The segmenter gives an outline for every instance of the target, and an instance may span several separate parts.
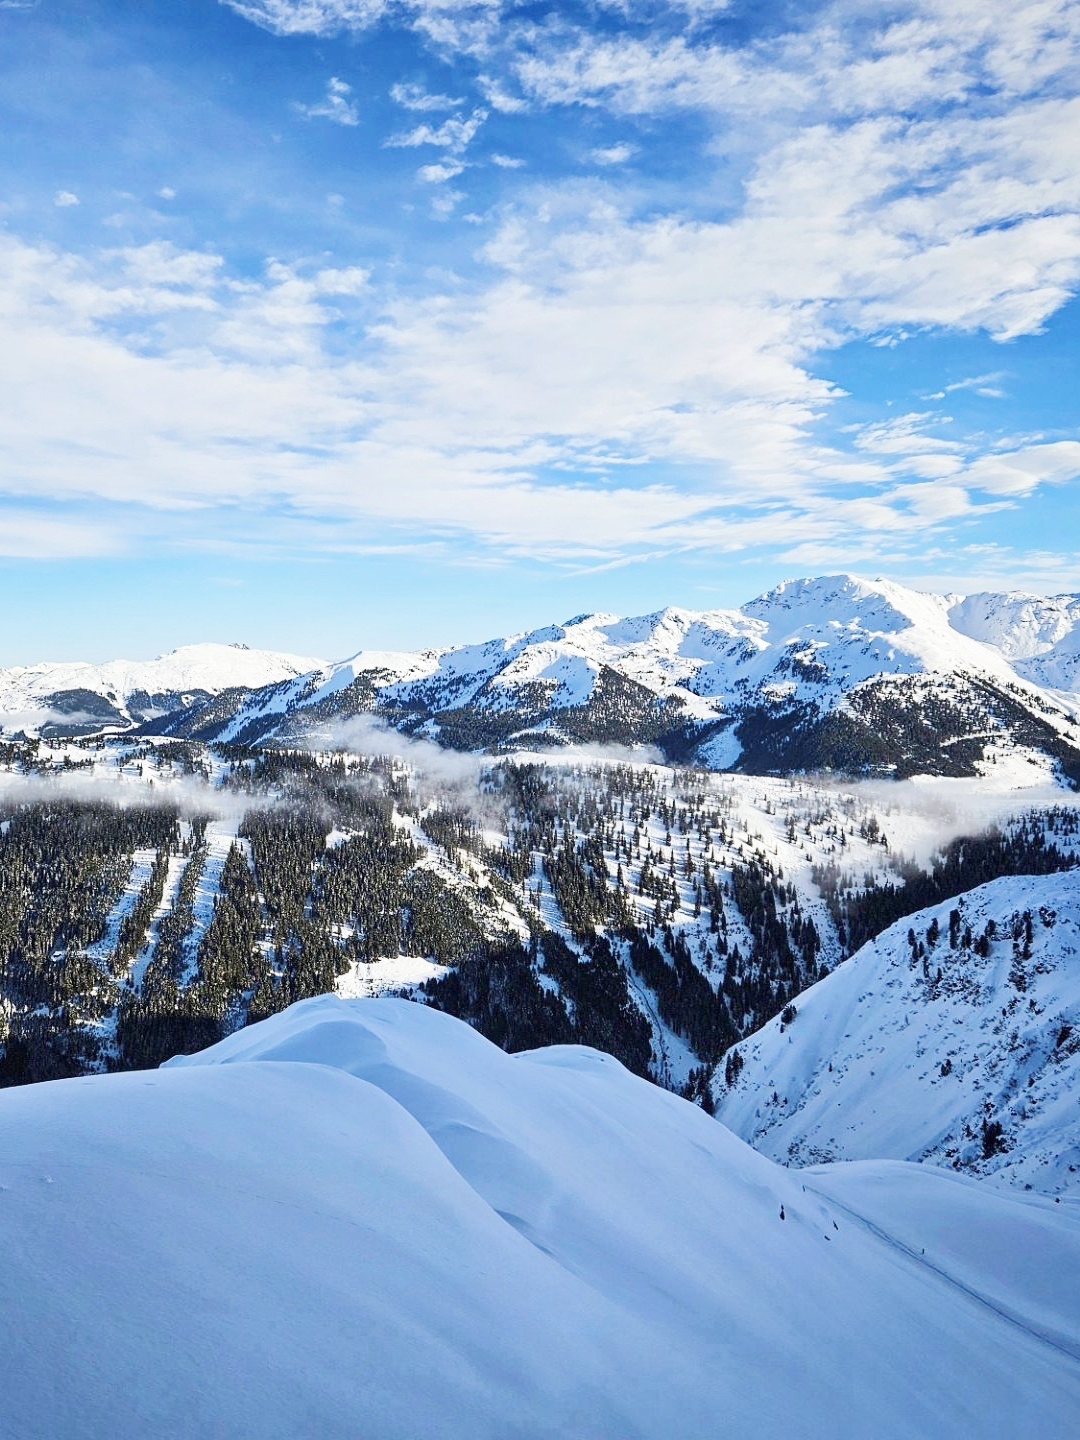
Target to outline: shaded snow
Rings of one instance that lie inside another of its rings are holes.
[[[571,1046],[508,1057],[453,1018],[398,1000],[344,1002],[323,996],[157,1071],[30,1086],[0,1094],[0,1297],[19,1323],[9,1326],[0,1362],[5,1428],[22,1439],[141,1440],[147,1435],[394,1440],[559,1437],[680,1440],[871,1437],[875,1440],[1066,1440],[1080,1404],[1080,1286],[1080,1226],[1074,1209],[903,1166],[787,1173],[692,1106],[630,1075],[608,1056]]]

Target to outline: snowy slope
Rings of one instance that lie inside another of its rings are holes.
[[[898,922],[798,998],[796,1018],[786,1026],[779,1016],[737,1048],[745,1063],[731,1090],[718,1082],[718,1116],[741,1136],[776,1159],[925,1159],[1047,1191],[1080,1194],[1080,869],[1056,875],[1002,878]],[[936,944],[927,934],[937,922]]]
[[[1080,596],[1067,594],[1047,597],[1013,593],[1004,594],[978,593],[956,601],[950,606],[949,617],[952,625],[967,635],[995,646],[1013,663],[1019,674],[1038,685],[1074,693],[1080,688]]]
[[[177,1435],[466,1440],[750,1437],[994,1440],[1071,1437],[1080,1401],[1080,1220],[1072,1208],[898,1165],[791,1174],[754,1152],[696,1108],[631,1076],[607,1056],[572,1047],[507,1056],[453,1019],[402,1001],[343,1001],[312,1000],[163,1071],[42,1084],[0,1094],[0,1293],[11,1316],[0,1361],[5,1428],[23,1440]]]
[[[124,725],[180,708],[233,688],[258,689],[308,672],[321,662],[309,658],[222,644],[195,644],[180,648],[150,661],[112,661],[101,664],[82,663],[46,663],[0,670],[0,729],[36,728],[52,719],[98,719]]]

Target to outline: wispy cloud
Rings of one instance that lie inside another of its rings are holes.
[[[388,148],[416,148],[424,146],[433,146],[447,149],[456,155],[465,150],[487,118],[487,112],[482,109],[475,109],[469,117],[455,116],[447,119],[437,126],[424,122],[409,131],[390,136],[383,144]]]
[[[707,22],[720,5],[608,6],[601,25],[574,16],[543,24],[513,5],[357,0],[229,0],[232,10],[283,36],[401,25],[422,34],[434,89],[381,76],[377,94],[401,107],[378,162],[427,183],[424,219],[468,215],[481,228],[426,270],[275,260],[255,275],[226,261],[226,246],[133,245],[77,255],[6,237],[0,283],[9,343],[0,357],[6,403],[0,445],[12,505],[46,494],[169,517],[192,544],[203,543],[216,506],[251,514],[244,542],[351,546],[453,539],[502,558],[526,555],[563,566],[618,565],[638,554],[739,553],[915,555],[928,539],[1080,475],[1079,443],[1058,434],[999,447],[1000,433],[972,433],[906,394],[888,416],[861,408],[857,429],[830,430],[842,393],[825,359],[844,345],[903,345],[912,333],[1010,338],[1036,335],[1080,286],[1080,14],[1067,0],[1021,0],[1006,8],[975,0],[903,0],[853,17],[847,4],[824,4],[740,44]],[[360,119],[351,87],[334,76],[323,99],[299,112],[352,126]],[[1003,372],[990,370],[934,389],[935,402],[962,390],[994,398]],[[673,184],[670,146],[691,133],[693,183]],[[319,187],[320,220],[345,209],[336,175]]]
[[[98,521],[45,514],[24,505],[0,505],[0,557],[52,561],[91,557],[104,557],[120,553],[124,546],[115,529]]]
[[[425,121],[409,131],[390,136],[384,143],[384,147],[410,149],[430,146],[446,151],[445,159],[419,166],[417,176],[424,183],[441,186],[461,175],[466,168],[465,153],[487,118],[487,111],[477,108],[467,118],[459,115],[446,118],[438,126]],[[444,190],[432,201],[432,211],[438,218],[447,219],[464,197],[463,192]]]
[[[435,112],[458,109],[464,103],[462,99],[440,94],[427,93],[421,85],[408,83],[396,83],[390,90],[391,99],[407,110],[422,112]]]
[[[594,148],[590,153],[590,158],[596,163],[603,166],[618,166],[624,164],[634,157],[637,152],[636,146],[626,142],[621,142],[610,146]]]
[[[971,390],[983,397],[1000,399],[1005,397],[1006,393],[1000,383],[1005,377],[1005,371],[997,371],[966,378],[946,385],[941,389],[926,396],[930,400],[941,400],[954,393]]]
[[[900,455],[906,457],[922,454],[948,454],[962,451],[960,442],[928,433],[927,426],[948,422],[930,412],[913,412],[889,420],[858,427],[855,438],[855,445],[859,450],[882,455]]]
[[[80,205],[79,197],[74,193],[68,190],[58,190],[54,196],[54,204],[60,208],[66,208]]]
[[[294,110],[307,118],[324,118],[346,127],[354,127],[360,123],[359,111],[354,101],[349,98],[352,93],[352,87],[346,82],[337,77],[330,77],[324,98],[320,101],[310,105],[294,102]]]
[[[245,507],[251,543],[274,532],[273,514],[288,503],[290,544],[339,547],[372,539],[372,526],[466,537],[509,553],[577,565],[585,554],[602,563],[644,547],[727,552],[761,546],[851,543],[854,535],[923,544],[926,524],[975,509],[965,494],[1009,499],[1080,474],[1080,444],[1034,445],[1014,454],[960,455],[955,490],[946,494],[897,476],[891,464],[901,449],[882,436],[890,466],[859,460],[847,496],[835,489],[845,458],[808,442],[805,427],[828,391],[780,356],[785,342],[773,316],[767,340],[745,325],[747,311],[715,309],[711,324],[686,326],[686,347],[662,354],[643,343],[654,323],[655,286],[634,304],[626,280],[640,283],[650,259],[635,236],[635,252],[563,277],[563,294],[531,292],[512,269],[498,290],[477,297],[468,313],[406,303],[356,334],[363,343],[347,360],[336,357],[322,341],[351,306],[366,305],[370,281],[362,270],[296,271],[273,264],[260,282],[236,280],[218,257],[155,246],[105,256],[94,270],[56,252],[6,242],[4,302],[14,342],[0,357],[0,381],[9,397],[0,442],[8,477],[17,453],[22,494],[69,495],[74,501],[140,507],[148,529],[198,537],[205,516],[219,517],[222,504]],[[707,487],[586,480],[599,438],[612,453],[725,463]],[[653,258],[671,280],[667,303],[700,315],[702,274],[679,249]],[[88,545],[76,525],[34,542],[40,554]],[[689,392],[700,396],[696,411],[664,408],[663,398]],[[320,537],[303,518],[335,520]],[[26,547],[27,531],[16,529],[13,546]],[[89,541],[93,554],[109,543],[99,535]]]
[[[247,19],[280,35],[314,34],[328,36],[344,30],[365,28],[384,15],[389,7],[388,0],[222,0],[228,7]]]
[[[465,170],[465,163],[459,160],[451,159],[430,164],[419,167],[418,176],[427,183],[442,184],[459,176]]]

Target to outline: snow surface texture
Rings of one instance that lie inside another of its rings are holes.
[[[508,1057],[458,1021],[407,1001],[313,999],[162,1070],[37,1085],[0,1093],[0,1297],[10,1318],[0,1359],[4,1430],[25,1440],[142,1440],[145,1435],[386,1440],[680,1437],[912,1440],[1071,1440],[1080,1403],[1080,1216],[1073,1205],[998,1190],[930,1169],[886,1163],[788,1173],[694,1107],[634,1077],[607,1056],[570,1046]]]
[[[745,1063],[731,1089],[717,1080],[718,1116],[742,1137],[779,1161],[882,1159],[931,1160],[1051,1193],[1080,1193],[1080,870],[1055,875],[998,879],[898,922],[797,998],[794,1021],[775,1018],[737,1048]]]

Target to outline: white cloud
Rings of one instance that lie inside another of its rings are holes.
[[[1043,484],[1061,484],[1080,478],[1080,442],[1060,441],[1052,443],[1030,446],[1014,452],[985,455],[975,460],[967,469],[964,478],[970,486],[995,495],[1018,497],[1027,495]]]
[[[607,147],[596,147],[590,153],[591,158],[595,163],[605,166],[617,166],[622,165],[629,161],[637,152],[637,146],[625,142],[621,142]]]
[[[487,112],[476,108],[468,118],[458,116],[450,117],[437,126],[424,122],[410,131],[391,136],[383,144],[389,148],[416,148],[428,145],[447,149],[453,154],[459,154],[465,150],[487,118]]]
[[[322,101],[312,105],[295,103],[293,108],[299,113],[307,118],[324,118],[346,127],[354,127],[360,123],[359,112],[355,103],[348,98],[352,92],[352,88],[349,84],[337,77],[331,77],[328,82],[325,96]]]
[[[759,299],[756,313],[724,294],[698,228],[667,225],[607,234],[607,252],[568,243],[569,268],[540,287],[524,278],[533,268],[526,238],[503,234],[505,281],[463,308],[399,301],[350,360],[335,360],[321,345],[322,332],[339,317],[333,301],[365,302],[371,283],[364,271],[334,269],[303,275],[275,263],[260,282],[236,280],[217,257],[158,245],[108,253],[96,270],[56,252],[6,242],[0,303],[14,343],[0,359],[0,380],[8,397],[0,448],[10,493],[156,509],[162,520],[140,522],[151,532],[205,545],[200,514],[212,512],[218,547],[277,544],[347,549],[370,543],[383,527],[471,537],[509,557],[527,554],[561,564],[604,563],[642,547],[729,552],[760,545],[822,545],[859,535],[922,543],[927,524],[970,511],[962,489],[994,494],[1061,478],[1080,451],[1048,447],[976,461],[947,494],[902,482],[872,459],[854,462],[809,441],[807,428],[830,392],[798,364],[800,329]],[[615,478],[632,459],[708,466],[708,482],[691,487]],[[249,516],[234,536],[220,518],[222,506],[241,506]],[[661,312],[669,345],[650,344]],[[272,515],[284,503],[292,517],[279,528]],[[588,477],[596,469],[613,477],[598,486]],[[116,327],[120,319],[133,328],[126,342]],[[883,487],[877,497],[859,492],[867,484]],[[79,544],[74,525],[64,543]]]
[[[421,86],[416,84],[398,83],[391,87],[390,96],[396,103],[411,111],[430,112],[457,109],[464,103],[461,99],[439,94],[430,94]]]
[[[462,156],[487,118],[487,111],[476,108],[468,118],[457,116],[449,117],[437,126],[424,122],[410,131],[391,136],[383,144],[389,148],[419,148],[429,146],[446,150],[446,157],[442,160],[421,166],[418,170],[418,178],[427,184],[442,185],[463,173],[466,163]],[[462,192],[446,191],[433,200],[432,208],[435,215],[442,219],[448,218],[463,197]]]
[[[344,30],[364,28],[380,18],[389,8],[386,0],[221,0],[230,8],[245,18],[275,33],[283,35],[305,34],[330,35]]]
[[[1006,392],[1000,388],[1000,383],[1005,377],[1005,371],[996,371],[985,374],[969,377],[946,385],[940,390],[924,397],[933,400],[940,400],[951,394],[970,390],[982,396],[994,398],[1004,398]]]
[[[121,547],[115,534],[106,526],[80,519],[76,520],[0,503],[0,556],[17,559],[52,560],[108,556],[117,553]]]
[[[302,35],[330,36],[343,32],[365,30],[386,16],[394,16],[440,36],[453,35],[456,27],[467,27],[485,19],[496,20],[502,7],[502,0],[220,0],[229,8],[263,28],[280,35]]]
[[[490,157],[490,162],[498,168],[507,169],[519,169],[524,167],[526,163],[523,158],[510,156],[499,153],[493,153]]]
[[[944,452],[956,452],[963,448],[958,442],[927,434],[925,425],[948,423],[948,418],[937,416],[929,412],[914,412],[888,420],[860,427],[855,442],[857,449],[877,454],[912,456],[925,453]]]
[[[59,190],[55,193],[54,200],[54,204],[61,209],[80,205],[79,197],[71,191],[65,190]]]
[[[171,200],[176,198],[177,191],[169,186],[162,186],[157,192],[158,197],[165,200]]]
[[[657,114],[680,108],[695,108],[727,115],[754,115],[760,123],[775,115],[818,120],[872,114],[910,114],[929,103],[938,111],[991,94],[1030,96],[1073,74],[1080,40],[1080,20],[1071,0],[1021,0],[1007,9],[977,0],[902,0],[871,13],[839,1],[809,11],[806,27],[782,32],[739,49],[713,42],[696,43],[693,31],[682,34],[603,33],[563,28],[542,44],[532,31],[508,59],[526,95],[543,104],[602,105],[616,113]]]
[[[434,215],[441,220],[446,220],[452,215],[461,201],[465,198],[464,192],[450,189],[443,189],[432,197],[431,208]]]
[[[465,164],[459,160],[448,159],[443,161],[421,166],[417,172],[420,179],[430,184],[441,184],[455,178],[465,170]]]
[[[183,534],[198,537],[201,511],[224,503],[253,516],[227,542],[359,547],[429,535],[468,537],[503,557],[529,553],[562,564],[612,565],[632,554],[786,546],[790,554],[912,555],[934,527],[974,518],[1080,473],[1074,442],[1017,443],[1004,452],[921,411],[867,426],[835,446],[821,437],[837,389],[820,376],[818,356],[842,342],[896,343],[919,329],[983,331],[1000,340],[1037,331],[1080,283],[1080,16],[1060,0],[1021,0],[1006,9],[977,0],[901,0],[872,14],[840,3],[814,9],[806,28],[733,49],[692,26],[589,35],[564,22],[538,26],[491,5],[235,0],[233,8],[279,33],[329,33],[391,16],[483,68],[479,89],[502,114],[567,105],[654,117],[693,107],[712,139],[683,211],[664,214],[638,165],[631,194],[616,169],[632,155],[628,145],[597,148],[608,175],[542,185],[498,209],[476,273],[429,281],[426,292],[383,289],[364,269],[270,265],[260,278],[236,276],[217,255],[156,245],[112,250],[86,261],[11,239],[0,272],[0,312],[12,341],[0,359],[6,405],[0,451],[10,493],[156,506]],[[420,169],[436,218],[452,215],[464,197],[452,187],[489,109],[438,115],[459,101],[402,83],[391,96],[423,120],[384,144],[440,152]],[[356,115],[348,87],[335,77],[325,105]],[[996,372],[943,388],[994,393]]]
[[[480,74],[477,78],[477,84],[484,98],[494,111],[504,114],[521,114],[529,110],[529,104],[523,97],[510,93],[506,88],[503,80],[487,74]]]
[[[962,577],[961,591],[970,594],[985,591],[1017,591],[1031,594],[1080,593],[1080,564],[1074,551],[1031,550],[1019,551],[991,542],[949,547],[949,551],[932,550],[924,557],[924,565],[938,565],[938,569],[924,569],[910,580],[919,587],[939,593],[957,591],[958,579]]]

